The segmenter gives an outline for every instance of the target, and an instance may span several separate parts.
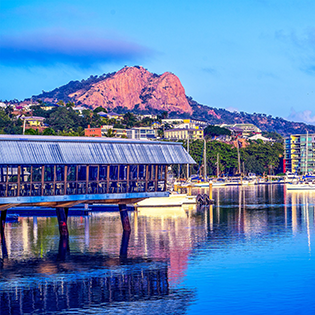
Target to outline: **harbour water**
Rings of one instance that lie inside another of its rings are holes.
[[[57,217],[20,217],[18,222],[6,223],[5,241],[2,245],[0,268],[0,314],[48,313],[63,314],[302,314],[315,314],[315,289],[314,204],[315,192],[287,192],[282,184],[269,186],[225,187],[213,189],[214,205],[197,211],[178,209],[170,211],[130,212],[132,231],[130,235],[123,235],[119,212],[93,213],[87,216],[69,218],[69,245],[59,238]]]

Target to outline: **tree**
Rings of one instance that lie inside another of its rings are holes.
[[[83,127],[88,124],[84,121],[84,118],[79,116],[79,114],[74,111],[70,106],[69,108],[63,107],[59,107],[50,114],[49,118],[46,119],[46,121],[50,127],[54,129],[56,131],[67,131],[65,132],[72,130],[76,131],[80,126]]]
[[[215,136],[226,135],[230,136],[231,135],[231,131],[226,128],[222,128],[218,126],[210,125],[204,129],[204,136],[208,138],[211,138]]]
[[[100,106],[98,107],[97,107],[92,111],[96,114],[100,112],[104,112],[107,113],[107,110],[104,108]]]
[[[65,106],[65,104],[63,100],[61,100],[57,102],[57,105],[64,106]]]
[[[50,128],[46,128],[43,132],[42,134],[45,135],[55,135],[56,134],[54,130],[55,129],[53,129],[49,127]]]
[[[39,135],[39,131],[37,130],[32,129],[28,129],[25,131],[25,135]]]
[[[72,108],[75,107],[75,103],[74,102],[70,102],[70,101],[66,103],[66,107],[68,108]]]
[[[115,137],[115,131],[114,133],[113,129],[108,129],[107,133],[105,133],[105,137]]]
[[[137,120],[134,114],[130,112],[128,112],[122,117],[124,117],[122,123],[126,125],[127,128],[131,128],[134,127],[137,121]]]

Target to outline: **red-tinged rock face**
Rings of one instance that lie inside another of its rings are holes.
[[[173,111],[180,113],[187,113],[192,114],[193,111],[186,98],[184,89],[178,77],[171,73],[167,72],[159,76],[151,73],[142,67],[125,67],[111,77],[98,82],[94,84],[87,90],[80,90],[69,95],[76,103],[80,101],[82,103],[93,107],[94,108],[101,106],[105,108],[113,109],[119,106],[128,108],[130,111],[136,106],[140,109],[144,110],[148,108],[153,108],[158,110]]]

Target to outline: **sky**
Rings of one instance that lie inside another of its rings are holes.
[[[125,66],[141,65],[151,72],[161,74],[168,71],[178,76],[188,95],[201,104],[233,111],[264,113],[292,120],[315,124],[315,1],[303,0],[196,0],[192,1],[92,0],[0,0],[0,100],[22,100],[45,91],[50,91],[73,80],[82,80],[94,75],[117,71]]]

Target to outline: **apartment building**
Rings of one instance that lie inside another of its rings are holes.
[[[195,128],[191,129],[185,128],[181,128],[183,129],[175,129],[165,130],[164,133],[164,138],[167,139],[177,140],[184,139],[202,139],[204,138],[204,134],[203,129],[199,129]]]
[[[220,126],[219,127],[228,129],[235,135],[243,136],[247,137],[254,134],[261,134],[262,131],[256,126],[252,124],[243,124],[239,123],[241,124],[221,124],[216,126]]]
[[[150,127],[135,127],[131,129],[127,129],[127,137],[130,139],[156,139],[157,137],[157,130]]]
[[[295,134],[285,138],[284,144],[284,172],[288,171],[289,172],[300,174],[305,174],[311,172],[315,173],[315,134]]]

